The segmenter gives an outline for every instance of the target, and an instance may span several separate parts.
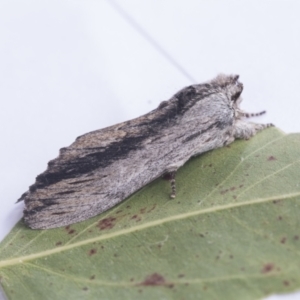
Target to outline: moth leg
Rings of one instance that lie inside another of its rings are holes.
[[[163,178],[169,181],[171,186],[171,191],[170,198],[174,199],[176,196],[176,181],[175,183],[176,170],[174,171],[170,171],[164,174],[166,175],[163,175]]]
[[[170,198],[174,199],[176,196],[176,184],[175,179],[176,171],[174,171],[170,173],[170,177],[171,191]]]
[[[239,121],[236,122],[234,130],[234,137],[237,138],[242,139],[246,139],[246,140],[253,136],[258,132],[264,129],[274,126],[272,123],[265,124],[261,124],[244,122],[239,120]]]

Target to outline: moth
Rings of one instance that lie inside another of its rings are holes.
[[[262,115],[265,111],[257,113],[248,113],[240,109],[241,95],[243,88],[243,84],[239,82],[239,75],[219,75],[211,81],[186,87],[175,94],[170,100],[161,102],[157,108],[140,117],[102,129],[90,132],[78,137],[75,142],[68,147],[60,149],[59,156],[49,162],[47,170],[36,177],[36,181],[18,201],[24,200],[25,204],[24,215],[24,222],[33,229],[45,229],[63,226],[82,221],[97,215],[114,206],[147,184],[164,174],[168,174],[171,185],[171,198],[175,198],[175,172],[192,157],[199,155],[210,150],[228,145],[236,139],[248,139],[260,131],[274,125],[245,122],[244,118]]]

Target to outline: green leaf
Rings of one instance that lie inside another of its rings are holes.
[[[300,156],[300,134],[286,135],[276,129],[268,129],[248,141],[238,141],[225,148],[212,151],[189,161],[177,174],[177,196],[175,200],[169,200],[170,185],[168,181],[160,179],[150,184],[119,205],[105,213],[87,221],[62,228],[47,230],[30,230],[20,221],[0,245],[0,281],[8,299],[203,299],[257,299],[273,293],[289,292],[300,288],[300,178],[299,174]]]

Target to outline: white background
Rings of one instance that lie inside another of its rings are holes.
[[[300,131],[299,115],[300,111],[300,97],[297,91],[300,77],[300,2],[296,0],[283,1],[269,0],[234,1],[164,0],[93,0],[43,0],[0,0],[0,134],[1,138],[0,173],[1,208],[0,213],[0,241],[22,216],[23,203],[14,204],[19,197],[34,181],[35,177],[46,169],[47,162],[57,156],[59,149],[72,143],[78,135],[138,116],[155,108],[162,100],[166,100],[184,86],[209,80],[221,72],[241,74],[240,81],[244,83],[243,102],[242,107],[252,112],[267,109],[267,115],[260,118],[259,122],[272,122],[287,133]],[[300,299],[299,294],[294,296],[285,299]]]

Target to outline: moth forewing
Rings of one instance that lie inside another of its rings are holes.
[[[169,173],[171,185],[171,198],[175,197],[176,192],[175,181],[175,172],[191,157],[223,146],[233,142],[235,138],[249,138],[259,131],[273,124],[258,124],[245,122],[240,118],[252,116],[239,108],[243,86],[238,80],[238,75],[219,75],[214,79],[206,83],[193,85],[182,89],[169,100],[161,103],[158,108],[138,118],[88,133],[77,138],[75,142],[68,147],[61,149],[58,157],[48,163],[48,170],[36,177],[36,181],[20,199],[25,201],[24,220],[31,228],[40,229],[59,227],[82,221],[101,213],[114,206],[136,191],[163,174]]]

